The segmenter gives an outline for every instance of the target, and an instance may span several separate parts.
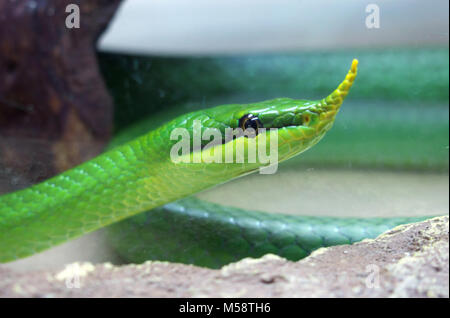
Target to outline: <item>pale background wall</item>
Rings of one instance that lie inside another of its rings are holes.
[[[449,0],[424,1],[420,0],[348,0],[344,1],[328,0],[177,0],[125,0],[109,29],[100,40],[99,48],[104,51],[114,51],[159,54],[213,54],[328,49],[362,47],[408,46],[429,45],[448,45],[449,36],[448,32],[449,26],[448,18]],[[377,4],[380,9],[380,29],[369,29],[365,27],[366,6],[371,3]]]

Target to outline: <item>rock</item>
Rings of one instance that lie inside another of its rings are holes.
[[[366,240],[359,243],[320,249],[299,262],[291,262],[274,255],[267,255],[259,259],[247,259],[225,266],[219,270],[214,270],[187,265],[153,261],[137,265],[114,266],[110,264],[93,265],[89,263],[74,263],[59,271],[19,273],[0,265],[0,297],[7,297],[449,297],[449,216],[441,216],[421,222],[397,227],[372,240]]]

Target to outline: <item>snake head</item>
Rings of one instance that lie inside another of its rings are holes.
[[[274,149],[268,141],[276,139],[272,133],[276,133],[277,162],[283,161],[301,153],[317,143],[331,127],[340,108],[356,77],[358,60],[354,59],[351,67],[342,83],[326,98],[319,100],[300,100],[288,98],[279,98],[256,103],[224,105],[194,112],[178,120],[175,124],[178,126],[183,125],[192,136],[196,130],[198,135],[203,135],[206,129],[213,128],[219,131],[222,137],[212,142],[207,138],[202,140],[194,150],[187,156],[192,156],[193,153],[201,153],[211,148],[210,152],[215,152],[214,148],[224,155],[231,149],[237,149],[237,146],[241,146],[245,149],[257,144],[259,148],[259,141],[264,139],[267,147],[265,152],[270,152]],[[226,133],[231,130],[233,131],[232,136]],[[247,151],[243,156],[248,159]],[[241,133],[233,133],[239,129]],[[242,132],[253,131],[247,134]],[[198,129],[194,127],[198,124]]]
[[[318,142],[332,126],[336,116],[356,77],[358,61],[354,59],[348,72],[345,78],[339,85],[330,95],[323,99],[314,101],[285,98],[281,98],[265,101],[260,103],[245,105],[240,109],[233,113],[233,119],[230,123],[230,126],[244,129],[248,126],[258,129],[266,127],[266,135],[269,129],[276,128],[278,133],[279,161],[285,160],[306,150]]]

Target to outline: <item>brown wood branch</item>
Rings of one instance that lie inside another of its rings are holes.
[[[110,136],[112,128],[113,104],[98,68],[95,48],[96,40],[105,29],[119,5],[120,0],[92,0],[88,1],[74,0],[53,1],[35,0],[18,0],[14,1],[0,0],[0,192],[20,188],[42,180],[82,162],[99,153]],[[80,28],[66,28],[66,19],[70,12],[66,13],[66,6],[72,3],[80,7]]]

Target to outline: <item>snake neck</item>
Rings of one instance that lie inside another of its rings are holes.
[[[221,165],[210,167],[203,164],[176,164],[170,161],[170,143],[165,142],[167,138],[167,128],[162,128],[151,132],[124,145],[115,148],[73,169],[26,189],[0,196],[0,263],[27,256],[47,248],[131,216],[186,196],[238,176],[244,168],[236,169],[234,173],[223,174]],[[207,172],[210,177],[204,178]]]

